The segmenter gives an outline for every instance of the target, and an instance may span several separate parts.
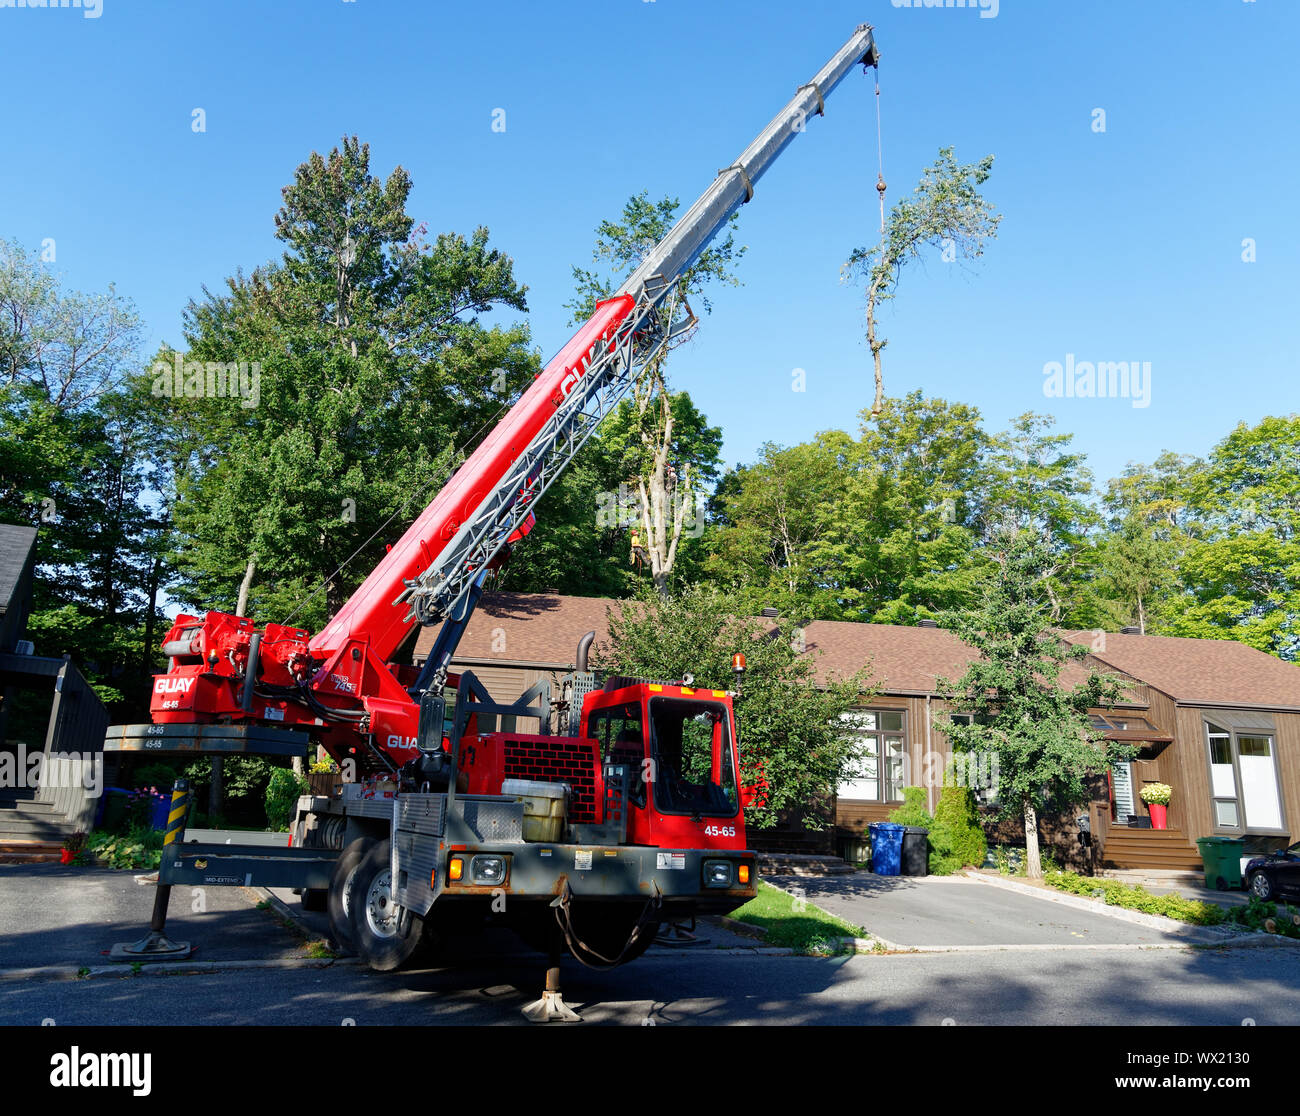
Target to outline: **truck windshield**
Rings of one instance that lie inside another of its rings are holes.
[[[654,795],[656,808],[661,812],[719,817],[734,817],[738,810],[738,797],[734,772],[734,756],[728,711],[723,704],[673,698],[651,698],[649,705],[651,728]]]

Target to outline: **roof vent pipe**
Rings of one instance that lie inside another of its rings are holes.
[[[933,619],[925,618],[917,621],[916,627],[927,628],[938,628],[938,623]]]
[[[1120,634],[1129,635],[1137,635],[1141,634],[1141,628],[1136,626],[1125,626],[1120,629]]]
[[[589,631],[580,640],[578,646],[575,667],[576,672],[588,672],[588,653],[595,637],[595,631]]]

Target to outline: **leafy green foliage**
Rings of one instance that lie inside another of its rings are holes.
[[[1204,464],[1189,471],[1185,486],[1189,540],[1178,565],[1186,592],[1161,630],[1174,635],[1216,638],[1228,637],[1291,660],[1300,657],[1300,469],[1300,414],[1287,417],[1267,417],[1253,428],[1241,423],[1215,447]]]
[[[876,247],[854,249],[844,269],[866,279],[867,337],[875,368],[875,399],[870,413],[873,418],[881,412],[884,402],[881,354],[887,342],[877,334],[876,317],[880,305],[895,297],[902,270],[909,261],[921,258],[924,249],[939,249],[947,262],[979,258],[987,241],[995,237],[1001,218],[979,192],[991,173],[993,158],[991,154],[976,164],[957,164],[953,147],[943,147],[914,190],[890,210],[880,242]]]
[[[278,768],[272,773],[268,782],[264,800],[269,829],[282,832],[288,830],[293,820],[298,798],[308,793],[309,789],[307,781],[287,768]]]
[[[926,808],[927,790],[923,787],[903,787],[904,803],[892,811],[888,817],[890,822],[906,826],[929,828],[934,824],[934,818]]]
[[[1106,904],[1204,926],[1219,925],[1232,916],[1217,904],[1187,899],[1175,894],[1156,896],[1140,886],[1103,878],[1082,876],[1070,871],[1050,870],[1044,876],[1044,882],[1057,889],[1081,896],[1101,898]]]
[[[1231,908],[1227,914],[1227,921],[1250,931],[1271,933],[1293,938],[1300,938],[1300,911],[1288,905],[1261,900],[1251,895],[1246,905]]]
[[[1087,710],[1112,704],[1121,694],[1117,683],[1108,676],[1087,670],[1072,687],[1060,679],[1066,664],[1086,657],[1087,648],[1066,645],[1051,628],[1051,608],[1045,584],[1057,568],[1051,550],[1033,530],[1003,534],[979,608],[944,614],[940,621],[978,654],[961,680],[938,680],[939,691],[952,693],[958,709],[974,714],[972,724],[950,723],[944,726],[955,750],[996,756],[1002,816],[1020,816],[1024,819],[1030,876],[1041,876],[1036,816],[1049,802],[1058,808],[1087,799],[1086,778],[1133,754],[1131,747],[1105,741],[1090,727]]]
[[[748,662],[736,715],[742,785],[767,784],[766,800],[746,810],[746,824],[759,828],[773,827],[781,816],[795,814],[811,829],[829,825],[828,807],[835,788],[853,765],[854,737],[840,715],[870,695],[863,677],[823,679],[821,690],[812,684],[817,675],[813,656],[799,653],[794,627],[787,621],[766,622],[736,614],[734,598],[718,589],[691,586],[665,600],[652,593],[610,609],[609,643],[596,646],[594,660],[598,668],[631,675],[679,679],[689,672],[701,688],[734,689],[731,658],[735,652],[744,652]]]
[[[250,399],[155,399],[154,428],[168,460],[165,479],[175,518],[177,558],[183,578],[176,594],[197,606],[232,609],[250,558],[256,567],[249,613],[314,626],[337,609],[449,475],[538,370],[523,326],[486,328],[479,318],[496,307],[526,311],[525,288],[514,283],[512,260],[490,246],[486,228],[468,238],[448,232],[429,243],[404,210],[411,182],[400,166],[383,182],[371,174],[369,148],[351,137],[325,157],[315,154],[298,169],[277,218],[277,235],[286,245],[283,261],[228,278],[225,291],[190,303],[183,362],[245,362],[261,369],[255,407]]]
[[[987,841],[976,807],[973,792],[967,787],[946,785],[941,789],[930,833],[930,842],[934,850],[934,856],[944,862],[955,862],[956,867],[982,866],[987,852]]]
[[[111,868],[153,870],[159,867],[164,833],[145,826],[133,826],[126,834],[120,835],[99,831],[93,832],[86,841],[86,850],[98,860]]]
[[[65,291],[37,256],[16,243],[0,244],[0,520],[37,527],[37,572],[28,631],[39,655],[71,655],[99,695],[118,714],[139,713],[144,703],[144,675],[153,664],[152,626],[157,619],[159,530],[143,499],[148,483],[148,443],[136,420],[134,400],[123,387],[139,341],[140,325],[131,305],[111,288],[102,296]]]

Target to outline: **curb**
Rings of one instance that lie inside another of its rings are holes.
[[[111,965],[85,966],[63,965],[17,969],[0,969],[0,982],[19,981],[69,981],[154,975],[155,976],[209,973],[227,971],[312,968],[318,969],[361,964],[358,958],[343,957],[334,959],[292,958],[261,960],[250,960],[175,962],[119,962]],[[134,963],[140,965],[138,972],[133,968]]]
[[[1193,940],[1193,944],[1208,945],[1244,944],[1246,940],[1258,935],[1235,936],[1209,927],[1202,927],[1168,918],[1110,905],[1095,899],[1058,892],[999,878],[967,872],[963,874],[966,879],[1088,912],[1099,914]],[[1271,938],[1280,936],[1264,935]]]

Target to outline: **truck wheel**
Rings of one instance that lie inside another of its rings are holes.
[[[373,837],[362,837],[353,841],[342,853],[337,861],[328,892],[326,906],[329,916],[330,931],[335,944],[349,953],[355,951],[350,913],[352,896],[356,870],[367,852],[376,843]]]
[[[318,912],[327,910],[328,893],[325,889],[313,888],[303,890],[300,900],[303,910]]]
[[[378,971],[393,971],[407,964],[417,954],[424,935],[424,920],[401,907],[393,899],[391,883],[391,843],[387,840],[372,845],[365,853],[354,874],[349,904],[354,947],[370,969]]]

